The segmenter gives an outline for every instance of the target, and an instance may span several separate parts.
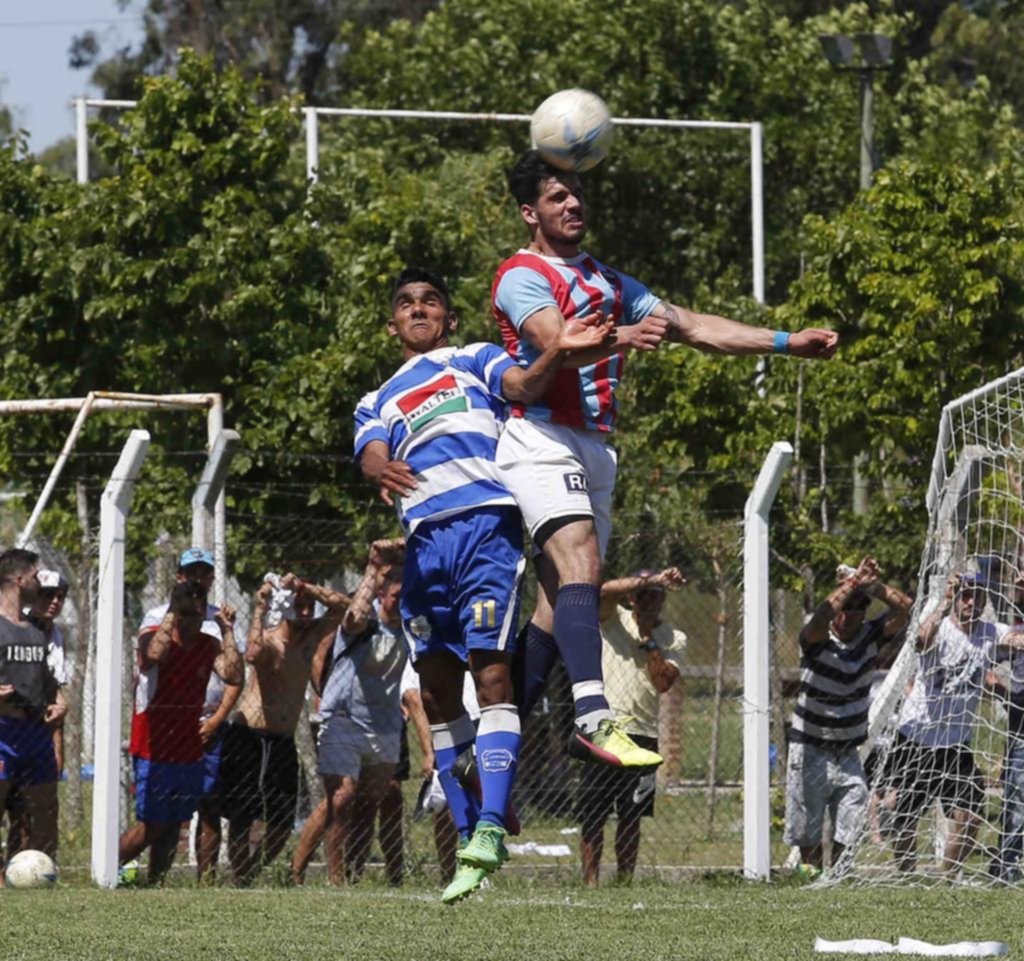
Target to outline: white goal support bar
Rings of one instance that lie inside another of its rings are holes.
[[[750,153],[750,181],[752,248],[752,294],[757,303],[764,303],[765,295],[763,155],[763,125],[759,122],[678,120],[674,119],[617,117],[613,119],[614,125],[669,129],[719,130],[745,132],[749,135]],[[304,118],[307,178],[310,183],[316,183],[319,166],[319,117],[331,117],[411,119],[442,121],[529,123],[531,116],[526,114],[388,109],[316,107],[300,107]],[[76,113],[77,181],[85,184],[89,179],[88,134],[88,109],[93,108],[130,109],[137,106],[137,101],[76,98],[74,102]]]
[[[769,513],[784,474],[792,459],[794,448],[787,442],[779,441],[772,445],[745,506],[744,522],[743,653],[744,677],[743,713],[743,768],[744,876],[750,880],[770,880],[770,725],[769,592],[770,580],[769,557]]]
[[[190,393],[159,395],[110,391],[93,391],[83,398],[58,398],[0,401],[0,416],[46,413],[77,412],[76,420],[54,465],[27,524],[18,538],[18,546],[25,546],[30,539],[89,414],[97,411],[166,409],[183,411],[198,410],[207,412],[208,464],[193,501],[193,533],[202,537],[192,545],[213,550],[216,565],[214,591],[216,603],[221,606],[225,601],[227,569],[226,507],[224,487],[228,463],[240,437],[235,431],[224,431],[223,397],[218,393]],[[218,451],[218,442],[223,434],[223,448]],[[206,511],[200,518],[195,515],[201,511]]]
[[[123,668],[125,537],[126,520],[132,498],[134,482],[140,471],[150,443],[150,434],[144,430],[134,430],[130,434],[101,498],[100,545],[100,563],[97,620],[94,762],[95,766],[92,817],[91,868],[93,880],[103,888],[116,888],[118,879],[118,845],[121,738],[121,683]]]

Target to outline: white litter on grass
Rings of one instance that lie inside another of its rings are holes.
[[[632,910],[636,911],[645,909],[645,906],[643,902],[637,902],[632,905]]]
[[[560,830],[559,833],[562,835],[574,835],[580,832],[578,827],[567,827]]]
[[[838,941],[831,941],[824,939],[819,936],[815,940],[814,948],[817,953],[856,954],[871,954],[896,953],[896,947],[891,943],[876,939],[854,939]]]
[[[910,938],[901,937],[896,948],[900,954],[912,955],[956,957],[979,957],[1008,955],[1009,947],[1007,943],[995,941],[965,941],[942,945],[938,945]]]
[[[532,841],[522,843],[511,843],[506,845],[509,852],[518,855],[533,854],[551,857],[569,857],[573,853],[567,844],[542,844]]]
[[[850,954],[893,954],[942,957],[982,957],[1007,955],[1010,951],[1007,943],[995,941],[966,941],[941,945],[902,936],[896,944],[876,939],[855,939],[840,941],[829,941],[818,936],[815,940],[814,950],[819,953]]]

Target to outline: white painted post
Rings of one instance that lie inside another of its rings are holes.
[[[224,490],[230,462],[240,442],[240,435],[235,430],[220,430],[211,447],[206,465],[192,500],[193,519],[192,528],[192,545],[214,550],[215,564],[215,599],[219,607],[224,604],[226,587],[226,531],[223,526],[220,512],[224,504]]]
[[[763,128],[760,122],[750,123],[752,230],[752,249],[753,295],[756,301],[763,304],[765,300],[764,229],[763,205]]]
[[[132,430],[101,498],[99,576],[97,626],[95,724],[91,867],[93,880],[102,887],[113,888],[117,886],[118,866],[121,724],[121,684],[123,665],[124,546],[126,520],[133,493],[133,483],[140,470],[150,442],[150,434],[144,430]]]
[[[76,164],[77,182],[81,184],[87,183],[89,179],[89,168],[87,122],[87,105],[86,98],[80,97],[75,99],[76,119]]]
[[[768,515],[784,473],[792,459],[793,449],[788,442],[776,442],[769,451],[745,507],[744,532],[744,592],[743,615],[744,689],[744,877],[756,880],[770,880],[770,785],[769,752],[770,691],[769,664],[769,538]]]
[[[318,122],[318,113],[316,107],[305,107],[303,110],[305,123],[306,145],[306,162],[307,184],[310,185],[316,182],[318,177],[319,157]]]

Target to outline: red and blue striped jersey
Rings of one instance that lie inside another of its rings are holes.
[[[540,353],[522,334],[522,326],[530,316],[547,307],[556,307],[566,320],[599,310],[620,325],[634,324],[651,314],[660,302],[645,286],[630,276],[618,273],[583,252],[570,259],[550,257],[522,249],[499,267],[492,289],[492,304],[506,349],[520,366],[527,367]],[[564,368],[558,372],[554,383],[541,400],[531,406],[511,405],[512,416],[605,432],[614,430],[617,406],[614,392],[622,376],[625,358],[621,352],[593,364],[576,369]]]

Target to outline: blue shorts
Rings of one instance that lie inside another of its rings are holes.
[[[9,781],[20,787],[31,786],[58,781],[58,773],[51,729],[43,721],[0,716],[0,781]]]
[[[220,791],[220,770],[223,742],[223,724],[215,734],[204,752],[203,761],[204,773],[203,777],[201,798],[205,800],[218,798]]]
[[[204,762],[184,763],[164,763],[133,756],[136,797],[136,817],[139,822],[173,823],[190,820],[197,809],[202,790],[204,777]]]
[[[406,637],[414,644],[416,656],[447,649],[466,662],[469,650],[494,650],[512,653],[517,630],[522,577],[525,569],[521,515],[514,507],[495,507],[478,509],[433,522],[422,522],[407,539],[400,608]]]

